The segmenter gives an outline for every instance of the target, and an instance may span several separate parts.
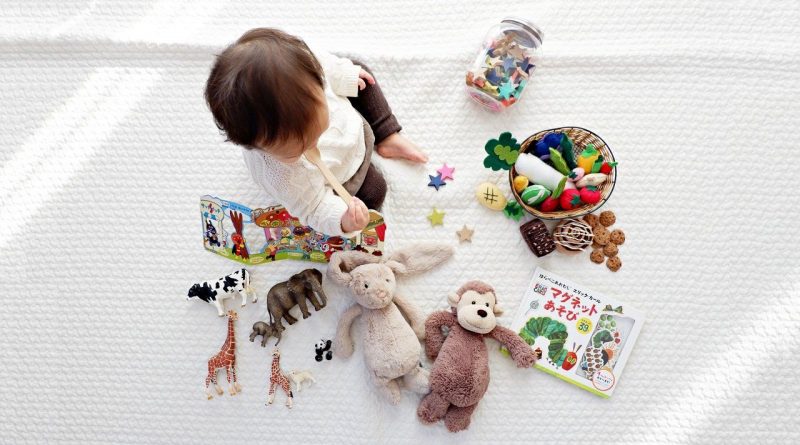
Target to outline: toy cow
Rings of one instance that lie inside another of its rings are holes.
[[[255,302],[255,291],[250,284],[250,275],[248,271],[243,268],[212,282],[195,283],[189,290],[186,298],[187,302],[193,298],[197,298],[210,304],[214,304],[218,311],[218,316],[223,316],[225,312],[223,300],[234,297],[234,294],[238,294],[242,299],[241,306],[245,306],[247,295],[250,295]]]

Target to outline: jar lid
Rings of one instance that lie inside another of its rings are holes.
[[[541,43],[543,40],[544,35],[540,28],[531,21],[527,19],[513,16],[502,18],[502,22],[511,23],[515,24],[522,27],[527,31],[531,33]]]

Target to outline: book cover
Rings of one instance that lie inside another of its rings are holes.
[[[359,250],[378,256],[382,255],[386,230],[386,226],[382,214],[370,210],[370,221],[365,229],[355,237],[348,239],[338,236],[329,236],[303,225],[288,213],[284,207],[278,206],[250,209],[249,207],[213,196],[207,195],[201,197],[200,208],[204,246],[207,250],[227,258],[249,265],[262,264],[287,259],[302,260],[327,263],[333,252],[343,250]]]
[[[523,338],[540,357],[535,367],[559,378],[605,398],[612,396],[644,321],[643,315],[634,309],[617,301],[537,266],[515,316],[511,328]]]

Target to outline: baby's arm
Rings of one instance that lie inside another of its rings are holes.
[[[361,67],[352,63],[349,59],[338,57],[324,51],[315,51],[315,55],[319,61],[323,69],[327,81],[336,95],[351,97],[358,96]]]

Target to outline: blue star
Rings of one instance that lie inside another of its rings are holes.
[[[503,62],[503,67],[506,72],[508,72],[516,68],[516,59],[512,57],[506,57]]]
[[[499,84],[502,79],[502,77],[498,74],[496,70],[492,69],[490,69],[485,76],[487,81],[495,85]]]
[[[440,174],[436,175],[438,176],[429,175],[430,181],[428,185],[429,187],[433,187],[438,191],[440,187],[445,186],[446,184],[442,179]]]

